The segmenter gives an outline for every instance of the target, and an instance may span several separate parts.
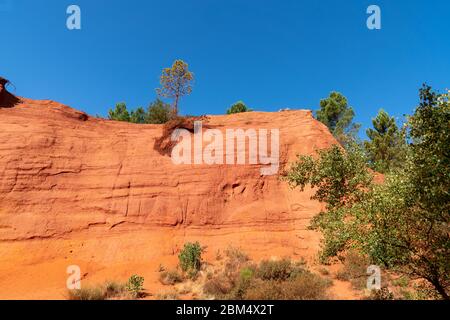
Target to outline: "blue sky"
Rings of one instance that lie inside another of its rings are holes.
[[[397,116],[412,112],[418,100],[418,89],[424,81],[441,90],[449,86],[450,74],[450,0],[370,0],[266,0],[133,0],[123,1],[101,0],[12,0],[9,10],[0,10],[0,74],[8,78],[16,85],[16,94],[32,98],[56,100],[92,114],[106,115],[108,108],[121,101],[126,101],[129,107],[146,106],[155,98],[161,69],[171,65],[174,59],[180,58],[188,62],[196,77],[193,93],[181,101],[181,112],[185,114],[221,114],[235,101],[242,100],[252,109],[264,111],[276,111],[282,108],[317,108],[320,100],[335,89],[347,96],[365,130],[372,119],[380,107]],[[66,8],[71,4],[80,5],[82,12],[82,31],[69,31],[66,27]],[[382,30],[371,31],[366,28],[366,9],[371,4],[379,4],[382,14]]]

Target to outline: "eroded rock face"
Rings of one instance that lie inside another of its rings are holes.
[[[310,200],[311,192],[292,190],[276,176],[261,176],[260,165],[174,165],[170,158],[154,149],[155,141],[162,135],[162,125],[138,125],[92,118],[83,113],[55,102],[22,99],[15,107],[0,109],[0,249],[5,253],[0,259],[0,269],[22,262],[27,265],[72,258],[82,264],[90,261],[100,264],[108,262],[108,266],[127,261],[140,262],[166,255],[174,255],[186,239],[195,238],[215,249],[226,247],[234,240],[251,251],[274,254],[277,247],[299,252],[318,248],[318,237],[306,229],[309,219],[320,210],[320,204]],[[253,112],[233,115],[208,117],[208,125],[224,132],[228,129],[280,129],[280,145],[281,167],[296,158],[296,154],[312,154],[316,149],[328,147],[336,142],[325,126],[314,119],[310,111],[299,110],[274,113]],[[44,248],[22,252],[25,248]],[[105,248],[115,247],[113,254]]]
[[[23,104],[11,109],[1,109],[0,161],[0,239],[15,240],[62,235],[95,226],[104,226],[106,230],[122,224],[161,226],[216,226],[278,224],[291,220],[303,212],[307,214],[317,206],[308,199],[309,195],[290,191],[278,176],[262,176],[259,171],[260,165],[174,165],[169,156],[162,155],[153,148],[155,139],[161,136],[162,127],[155,125],[137,125],[97,119],[88,119],[85,114],[55,102],[24,100]],[[314,119],[309,111],[291,111],[280,113],[263,113],[255,112],[230,116],[209,116],[209,125],[223,130],[230,128],[280,128],[280,151],[282,164],[294,159],[296,154],[313,153],[315,149],[329,146],[334,140],[325,127]]]

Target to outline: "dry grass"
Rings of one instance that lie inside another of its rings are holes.
[[[155,297],[159,300],[179,300],[179,294],[177,291],[173,290],[169,291],[161,292]]]
[[[182,275],[176,270],[171,270],[173,271],[164,271],[160,273],[159,280],[162,284],[167,285],[174,285],[174,284],[183,282],[184,279]]]
[[[258,280],[253,282],[244,295],[244,300],[325,300],[329,298],[327,290],[331,283],[329,280],[324,279],[317,275],[309,272],[305,272],[294,279],[284,281],[268,280],[270,281]]]
[[[355,252],[349,251],[345,257],[343,267],[336,275],[337,279],[345,281],[350,281],[355,289],[361,290],[366,287],[367,275],[367,268],[370,264],[367,258]]]
[[[101,285],[90,287],[86,287],[81,289],[69,290],[68,293],[68,300],[101,300],[128,299],[132,299],[131,295],[127,289],[125,284],[114,282],[107,282]]]
[[[204,294],[210,297],[227,300],[305,300],[328,299],[327,290],[331,283],[330,281],[308,271],[303,263],[295,263],[287,258],[280,260],[262,260],[259,265],[252,264],[245,255],[236,250],[232,250],[226,255],[227,259],[221,272],[205,282],[203,289]]]

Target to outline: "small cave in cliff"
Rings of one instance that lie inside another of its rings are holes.
[[[168,156],[171,154],[173,147],[179,142],[172,140],[172,133],[177,129],[184,129],[194,134],[194,125],[196,121],[201,121],[204,127],[209,128],[208,123],[208,116],[201,116],[195,117],[189,116],[183,117],[179,116],[163,125],[163,129],[162,136],[156,139],[154,146],[154,150],[158,151],[162,155]]]

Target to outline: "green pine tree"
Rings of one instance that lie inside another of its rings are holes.
[[[370,140],[364,142],[366,153],[368,157],[369,165],[376,171],[384,173],[389,171],[396,167],[400,167],[405,156],[405,138],[404,131],[399,129],[393,117],[390,117],[388,113],[381,109],[376,117],[372,119],[373,129],[371,127],[365,132]]]
[[[356,136],[361,124],[353,123],[353,119],[355,114],[353,108],[349,106],[346,97],[337,92],[331,92],[329,97],[320,101],[320,109],[316,111],[316,118],[328,127],[330,131],[341,144],[345,146],[356,140]]]
[[[128,112],[126,104],[123,102],[121,103],[117,103],[114,110],[110,109],[109,112],[109,118],[110,120],[123,121],[130,122],[131,119],[130,116],[129,112]]]
[[[130,122],[140,124],[145,124],[147,120],[147,116],[145,111],[142,107],[138,107],[137,109],[132,111],[131,114],[130,118]]]

